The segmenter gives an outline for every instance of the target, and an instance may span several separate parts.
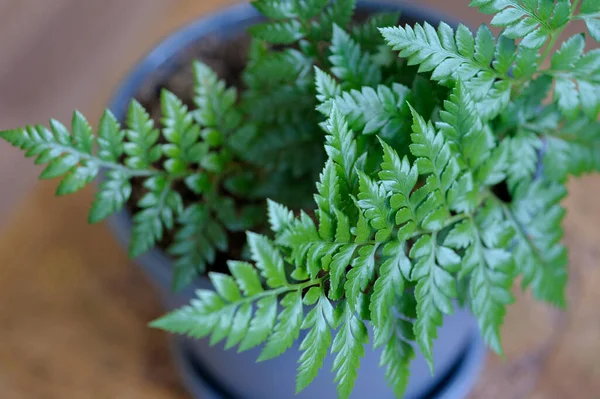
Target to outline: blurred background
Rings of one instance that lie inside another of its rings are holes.
[[[90,188],[75,196],[57,199],[53,195],[57,182],[37,182],[39,170],[19,152],[0,142],[0,399],[109,398],[145,399],[186,398],[169,357],[166,336],[145,326],[162,311],[149,285],[124,254],[103,225],[87,226],[85,217],[93,193]],[[157,41],[178,27],[202,15],[236,2],[232,0],[0,0],[0,129],[45,122],[51,117],[68,122],[75,107],[96,121],[120,79]],[[519,302],[511,307],[504,331],[506,359],[490,355],[473,398],[600,398],[600,274],[598,245],[600,241],[600,177],[587,177],[570,182],[565,240],[571,251],[570,308],[565,314],[534,303],[527,294],[518,294]],[[421,0],[417,4],[437,9],[474,27],[485,19],[467,6],[468,0]]]

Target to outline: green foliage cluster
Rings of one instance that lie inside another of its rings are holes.
[[[600,40],[600,0],[472,0],[470,6],[493,15],[492,24],[502,29],[498,38],[483,24],[474,34],[465,26],[419,24],[396,28],[397,14],[378,14],[362,24],[351,24],[355,0],[256,0],[254,4],[269,20],[250,29],[254,38],[241,92],[226,87],[205,65],[196,64],[196,110],[188,110],[173,94],[163,93],[163,129],[159,132],[139,104],[133,102],[124,130],[109,112],[102,118],[96,140],[83,116],[75,114],[71,132],[54,120],[49,130],[41,126],[2,132],[2,137],[48,165],[41,177],[64,177],[57,191],[61,195],[79,190],[105,168],[109,171],[90,213],[90,221],[100,220],[123,206],[131,194],[131,178],[142,178],[148,191],[138,205],[142,210],[134,216],[132,254],[140,254],[160,239],[164,230],[181,224],[172,250],[186,282],[215,258],[215,250],[226,251],[228,231],[255,229],[263,219],[259,210],[250,211],[231,199],[266,200],[271,233],[247,232],[249,258],[229,261],[229,274],[208,273],[215,290],[200,290],[192,303],[152,323],[156,327],[244,350],[262,346],[259,362],[281,355],[302,336],[296,391],[300,391],[313,381],[329,351],[333,354],[339,398],[349,398],[367,343],[382,349],[381,362],[394,393],[401,398],[409,380],[409,367],[418,347],[433,368],[432,346],[445,315],[466,304],[477,319],[484,339],[496,352],[502,352],[500,330],[516,279],[538,299],[560,307],[566,306],[567,250],[561,243],[564,212],[561,204],[569,177],[600,170],[600,50],[585,51],[584,33],[573,35],[553,50],[565,28],[574,20],[584,20],[593,39]],[[301,179],[312,175],[317,182],[313,205],[291,205],[289,198],[278,198],[278,191],[297,195]],[[198,196],[198,202],[186,208],[173,184],[180,179]]]

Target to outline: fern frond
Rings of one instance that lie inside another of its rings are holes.
[[[211,346],[225,340],[227,349],[238,345],[241,352],[265,343],[258,361],[266,360],[279,355],[287,350],[299,335],[301,329],[311,329],[300,349],[307,352],[300,358],[299,386],[306,386],[318,372],[331,341],[330,326],[334,325],[333,307],[324,294],[322,286],[322,279],[306,280],[296,284],[289,284],[286,279],[278,278],[283,259],[280,252],[263,236],[250,235],[252,257],[256,260],[256,269],[252,264],[235,261],[227,262],[231,275],[216,273],[208,273],[215,290],[198,290],[196,299],[189,305],[174,311],[151,323],[153,327],[197,338],[210,337]],[[303,309],[305,305],[309,306],[317,304],[304,318]],[[265,277],[266,289],[262,285],[259,272]],[[278,311],[278,298],[282,294],[281,302],[282,310]]]
[[[545,140],[546,146],[543,162],[544,174],[549,179],[564,183],[569,176],[576,176],[600,170],[600,123],[595,121],[591,122],[587,118],[581,117],[573,121],[570,121],[558,128],[558,127],[543,131],[543,140]]]
[[[353,40],[349,34],[338,26],[334,25],[329,60],[332,64],[331,73],[339,79],[344,89],[357,89],[367,85],[373,87],[381,82],[381,70],[376,64],[372,62],[370,54],[363,51],[358,43]]]
[[[272,44],[288,45],[296,42],[303,38],[306,34],[302,25],[298,20],[290,19],[291,20],[269,22],[256,24],[249,28],[249,31],[253,37],[260,39]]]
[[[186,175],[190,173],[190,165],[203,163],[203,158],[208,154],[208,145],[203,143],[199,143],[200,131],[200,126],[194,123],[193,115],[188,112],[187,107],[173,93],[166,91],[162,91],[161,100],[163,118],[162,122],[164,127],[162,133],[168,143],[162,145],[162,151],[168,159],[164,163],[164,169],[172,176]]]
[[[414,328],[416,340],[433,373],[433,340],[437,338],[437,330],[442,324],[443,314],[449,315],[453,313],[452,299],[457,298],[456,282],[452,274],[458,270],[461,259],[453,250],[448,247],[442,246],[437,243],[437,234],[422,236],[412,247],[409,255],[413,262],[413,268],[411,274],[411,280],[417,282],[415,293],[417,304],[417,317]]]
[[[462,82],[458,81],[457,85],[449,98],[444,104],[444,110],[440,112],[440,119],[443,121],[437,124],[438,129],[440,129],[447,139],[451,141],[455,144],[470,168],[474,170],[478,169],[485,160],[488,159],[490,153],[495,144],[494,138],[488,128],[483,122],[479,116],[475,105],[470,94]]]
[[[364,356],[365,351],[364,346],[368,343],[369,339],[367,329],[363,321],[355,315],[352,307],[347,303],[338,305],[341,315],[339,316],[342,320],[341,325],[333,341],[331,352],[336,354],[333,364],[333,370],[336,374],[334,380],[337,384],[338,399],[345,399],[349,398],[354,386],[354,383],[358,375],[358,370],[360,366],[360,358]]]
[[[285,230],[291,226],[294,220],[294,216],[292,212],[288,208],[269,199],[267,200],[268,208],[268,217],[272,232],[281,233]]]
[[[385,12],[371,15],[364,23],[353,26],[351,33],[354,40],[366,51],[373,53],[377,51],[380,46],[385,43],[379,31],[379,27],[396,26],[400,18],[400,12]]]
[[[351,186],[356,184],[358,179],[354,166],[358,159],[357,146],[354,137],[354,133],[350,130],[345,118],[337,106],[333,106],[330,116],[326,124],[326,129],[329,134],[327,134],[325,148],[327,153],[340,170],[342,176],[344,176],[347,185]]]
[[[360,183],[359,185],[358,204],[372,228],[376,230],[375,240],[378,242],[384,242],[392,233],[393,225],[390,219],[391,210],[387,201],[387,194],[385,188],[381,185],[373,181],[362,172],[359,176]]]
[[[204,127],[213,128],[218,129],[219,134],[224,135],[239,125],[241,121],[240,111],[234,107],[238,96],[237,91],[233,88],[227,88],[226,83],[218,77],[214,71],[205,64],[198,61],[193,62],[194,82],[194,102],[197,108],[194,112],[193,116],[197,123]]]
[[[360,312],[358,299],[360,298],[360,293],[364,291],[375,279],[375,275],[376,261],[375,257],[379,246],[371,244],[362,247],[358,252],[358,256],[351,263],[352,268],[347,275],[347,280],[344,287],[349,305],[353,307],[358,312]]]
[[[383,347],[380,360],[380,366],[386,366],[385,375],[386,380],[391,387],[396,397],[401,397],[405,394],[410,378],[410,366],[415,356],[414,348],[405,340],[399,337],[403,331],[397,326],[406,322],[404,320],[394,319],[389,339]]]
[[[173,190],[171,181],[166,176],[155,176],[148,179],[144,182],[144,186],[148,191],[139,201],[137,205],[141,210],[136,213],[133,217],[133,225],[129,251],[131,257],[137,257],[150,249],[159,241],[163,238],[164,228],[173,229],[176,220],[183,211],[183,202],[180,194]]]
[[[450,26],[442,22],[437,30],[427,23],[420,25],[402,27],[382,28],[381,32],[389,46],[398,51],[401,58],[406,58],[410,65],[419,65],[419,72],[432,72],[431,79],[442,82],[462,80],[473,95],[475,100],[484,100],[477,106],[481,117],[487,121],[499,114],[508,105],[512,84],[512,79],[507,73],[509,67],[498,71],[493,68],[503,65],[493,63],[496,46],[494,36],[488,28],[482,24],[474,38],[467,27],[461,24],[455,32]]]
[[[176,291],[186,287],[196,277],[206,271],[206,265],[212,264],[215,260],[217,250],[224,252],[228,247],[227,235],[222,225],[212,217],[206,207],[202,204],[192,204],[184,210],[178,220],[179,224],[173,243],[168,250],[169,254],[175,256],[173,286]]]
[[[474,219],[468,219],[456,225],[445,239],[445,244],[457,250],[464,250],[460,274],[464,276],[470,276],[469,287],[471,309],[478,320],[480,329],[487,344],[498,353],[502,353],[502,347],[500,337],[500,328],[503,324],[507,306],[515,300],[510,292],[514,278],[514,261],[506,248],[509,246],[512,235],[512,229],[509,223],[505,220],[500,207],[488,203],[477,215]]]
[[[377,347],[387,344],[389,334],[388,330],[395,322],[396,315],[394,313],[396,302],[404,293],[405,281],[409,281],[412,268],[412,264],[406,253],[406,244],[395,241],[391,241],[383,249],[383,254],[386,258],[381,265],[379,272],[379,276],[374,284],[373,293],[371,297],[370,306],[371,321],[374,329],[374,346]]]
[[[584,54],[585,41],[583,35],[579,34],[568,39],[552,57],[552,64],[548,73],[555,77],[556,81],[554,96],[555,101],[564,115],[571,119],[576,117],[581,108],[592,121],[596,119],[600,110],[600,49],[593,50]]]
[[[539,151],[543,144],[539,137],[531,131],[522,130],[513,137],[506,139],[505,144],[508,148],[509,158],[509,162],[507,171],[508,179],[507,181],[511,189],[519,184],[533,180],[538,171],[539,159]]]
[[[297,16],[295,10],[294,3],[290,1],[268,0],[251,0],[251,5],[255,7],[261,14],[270,19],[276,20],[283,19],[293,18]]]
[[[278,322],[275,326],[273,332],[270,336],[257,361],[269,360],[282,354],[293,345],[298,338],[300,333],[302,321],[304,317],[303,312],[303,307],[300,290],[287,294],[280,302],[284,310],[278,315]]]
[[[409,199],[418,180],[419,173],[416,165],[410,166],[407,156],[401,160],[395,150],[382,141],[383,150],[384,152],[381,170],[379,174],[382,184],[390,195],[390,205],[392,212],[395,212],[394,220],[396,225],[400,227],[398,231],[398,239],[401,241],[407,240],[417,230],[419,222],[416,213],[417,204]]]
[[[566,302],[565,293],[568,276],[567,271],[567,250],[560,242],[563,235],[561,223],[565,215],[565,210],[561,207],[560,202],[566,194],[566,188],[561,184],[537,180],[528,185],[520,185],[514,194],[514,199],[511,206],[505,206],[504,210],[507,218],[511,223],[516,233],[516,245],[514,253],[518,270],[523,274],[523,287],[531,286],[534,296],[539,300],[545,301],[559,307],[564,307]]]
[[[366,135],[377,134],[386,139],[395,139],[407,130],[406,119],[409,114],[409,110],[406,104],[410,91],[407,87],[394,83],[391,87],[380,85],[375,88],[369,87],[364,87],[360,90],[354,90],[346,91],[319,106],[318,110],[325,115],[329,115],[334,102],[346,119],[351,129],[356,132],[361,132]]]
[[[322,287],[313,287],[305,297],[313,296],[314,300],[304,301],[308,305],[315,305],[312,310],[308,313],[302,325],[302,329],[308,329],[309,332],[300,344],[300,349],[302,353],[299,360],[298,372],[296,382],[296,393],[298,393],[308,386],[313,381],[322,365],[332,342],[331,330],[330,326],[334,325],[334,308],[327,298]]]
[[[472,34],[466,26],[460,24],[456,32],[447,24],[441,23],[437,31],[428,22],[422,25],[418,24],[414,26],[381,28],[381,32],[389,46],[400,53],[400,57],[408,59],[410,64],[419,65],[419,71],[424,72],[432,71],[432,79],[439,81],[461,78],[463,81],[467,81],[481,72],[485,72],[495,77],[496,73],[490,65],[492,60],[494,43],[484,43],[483,34],[477,43]]]
[[[598,42],[600,42],[600,2],[597,0],[584,0],[582,4],[580,10],[580,14],[576,17],[583,19],[586,25],[591,36]]]
[[[492,0],[472,0],[468,6],[479,8],[480,12],[487,14],[496,14],[491,22],[492,25],[503,28],[503,34],[512,39],[523,39],[520,45],[524,47],[538,49],[544,45],[552,33],[561,28],[569,21],[571,10],[570,0],[559,0],[555,3],[554,1],[536,0],[525,1],[515,0],[496,1]]]
[[[127,115],[127,125],[126,136],[128,140],[124,145],[124,153],[128,156],[124,164],[133,169],[148,169],[161,158],[162,152],[160,147],[157,143],[160,134],[159,130],[154,127],[154,123],[150,116],[140,103],[133,99],[130,105]]]

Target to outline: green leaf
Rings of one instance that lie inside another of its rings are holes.
[[[248,332],[249,327],[252,316],[253,309],[251,305],[247,303],[243,303],[238,309],[231,323],[231,327],[229,331],[225,347],[227,349],[233,348],[234,346],[239,344]]]
[[[315,66],[315,82],[317,93],[317,99],[320,103],[324,103],[339,96],[342,91],[339,85],[332,76]]]
[[[393,26],[397,25],[400,18],[400,12],[384,12],[371,15],[369,17],[364,23],[356,25],[352,27],[352,36],[364,50],[371,52],[376,51],[384,42],[379,29],[381,27]]]
[[[543,160],[544,174],[549,179],[560,182],[565,182],[570,175],[576,176],[600,170],[600,124],[596,121],[590,121],[583,116],[573,121],[565,123],[560,130],[553,126],[549,129],[541,129],[547,146]]]
[[[600,18],[584,18],[586,25],[591,36],[598,42],[600,42]]]
[[[329,60],[332,64],[331,73],[339,79],[344,89],[359,88],[363,86],[375,86],[381,82],[381,71],[376,64],[372,62],[370,54],[362,51],[359,44],[354,41],[349,34],[336,25],[333,26],[333,38],[331,43]]]
[[[326,143],[325,147],[327,154],[333,161],[341,171],[341,175],[345,177],[346,183],[351,186],[359,179],[355,171],[354,166],[358,158],[357,153],[357,146],[353,137],[353,133],[349,128],[348,124],[337,106],[333,106],[330,116],[326,123],[326,129],[329,133],[326,137]]]
[[[411,198],[414,207],[420,204],[416,211],[417,220],[424,229],[432,231],[440,230],[443,226],[444,221],[449,217],[449,206],[445,197],[449,189],[458,178],[461,171],[456,155],[444,138],[442,133],[436,133],[432,123],[427,124],[413,109],[413,133],[411,137],[413,142],[410,146],[411,153],[417,157],[416,164],[418,170],[421,175],[428,175],[426,182]]]
[[[288,208],[283,205],[269,199],[267,200],[268,208],[268,215],[269,221],[272,231],[279,233],[288,228],[293,223],[294,217],[293,213]]]
[[[500,337],[500,328],[503,324],[507,306],[514,301],[511,290],[514,279],[514,262],[507,249],[511,241],[512,233],[512,227],[505,221],[500,208],[488,204],[477,215],[476,220],[468,219],[456,225],[446,238],[445,244],[457,249],[466,249],[463,256],[461,274],[470,276],[469,287],[471,308],[478,321],[483,336],[487,344],[498,353],[502,353],[502,347]]]
[[[329,0],[295,0],[295,9],[300,19],[304,21],[308,21],[318,15],[323,13],[325,6],[328,4]]]
[[[527,185],[521,185],[513,195],[514,199],[510,208],[505,211],[516,233],[517,244],[514,251],[515,260],[518,268],[523,274],[523,287],[531,286],[535,297],[539,300],[545,301],[559,307],[564,307],[566,302],[565,295],[567,280],[567,250],[560,242],[563,232],[561,224],[565,214],[564,209],[560,206],[560,202],[566,194],[566,189],[563,184],[544,182],[539,180]]]
[[[249,28],[249,31],[252,36],[258,39],[263,40],[269,43],[286,45],[294,43],[303,38],[305,34],[304,29],[298,20],[287,20],[285,21],[269,22],[256,24]]]
[[[317,183],[317,188],[318,194],[315,195],[315,201],[318,207],[317,212],[319,219],[319,232],[321,237],[326,240],[332,240],[334,235],[333,222],[334,209],[341,204],[339,178],[336,172],[335,166],[330,158],[326,163],[323,171],[320,176],[320,179]]]
[[[118,162],[123,153],[123,141],[126,133],[121,130],[119,122],[111,112],[107,110],[103,115],[100,121],[98,131],[98,156],[105,161],[114,162]]]
[[[405,280],[409,280],[412,265],[406,254],[405,244],[393,241],[385,245],[383,252],[387,259],[382,264],[379,271],[379,276],[375,282],[370,304],[371,323],[373,324],[375,336],[374,341],[375,348],[387,343],[387,338],[385,334],[389,325],[394,322],[395,316],[393,312],[397,299],[402,296],[404,292]]]
[[[118,164],[110,162],[106,162],[98,156],[91,153],[94,141],[90,126],[81,114],[75,112],[72,125],[73,134],[63,125],[54,119],[50,121],[51,130],[39,125],[33,127],[29,125],[25,128],[0,132],[0,136],[10,144],[25,151],[25,157],[36,157],[35,164],[48,164],[39,177],[43,179],[49,179],[59,177],[64,177],[57,190],[57,195],[65,195],[78,191],[91,182],[98,175],[100,166],[104,166],[114,170],[119,170],[132,174],[133,172]]]
[[[229,261],[228,264],[229,269],[237,284],[243,292],[245,296],[250,297],[263,292],[262,284],[261,284],[259,276],[254,266],[246,262],[234,261]]]
[[[217,293],[225,300],[229,302],[235,302],[241,299],[241,293],[234,279],[230,276],[220,273],[209,272],[208,276]]]
[[[600,58],[600,53],[597,49],[584,54],[585,41],[582,33],[569,38],[553,56],[550,73],[557,78],[554,94],[554,99],[562,112],[568,119],[575,119],[580,109],[583,109],[587,116],[592,120],[596,119],[600,108],[600,66],[598,62]]]
[[[432,79],[439,81],[445,81],[451,78],[455,80],[461,78],[464,82],[469,80],[481,72],[486,72],[493,77],[498,76],[487,61],[492,51],[489,32],[485,28],[481,28],[475,40],[466,26],[460,24],[456,32],[448,25],[442,22],[437,31],[429,24],[402,27],[382,28],[381,31],[387,43],[395,50],[400,52],[400,57],[407,58],[411,65],[419,65],[419,72],[432,72]]]
[[[582,57],[585,46],[585,41],[582,34],[578,34],[573,36],[563,43],[558,51],[555,52],[552,57],[552,68],[556,70],[570,69],[574,67],[575,63]]]
[[[390,335],[387,342],[383,347],[380,360],[380,365],[386,365],[385,376],[388,383],[391,387],[396,397],[401,397],[404,395],[408,385],[410,376],[410,366],[415,356],[415,352],[412,346],[407,342],[399,337],[401,331],[396,331],[397,326],[395,324],[390,332]]]
[[[395,83],[391,87],[380,85],[375,88],[369,87],[363,87],[360,91],[354,90],[344,92],[333,100],[348,122],[351,129],[357,132],[361,132],[366,135],[377,134],[386,139],[395,139],[407,130],[406,118],[410,112],[405,102],[410,91],[407,87]],[[330,112],[331,103],[327,103],[318,109],[323,113]]]
[[[503,35],[499,35],[498,41],[494,57],[494,61],[492,63],[494,69],[503,75],[507,75],[510,69],[513,65],[516,59],[517,54],[516,51],[517,48],[514,40],[510,39]]]
[[[276,296],[268,296],[257,301],[257,308],[247,333],[242,340],[239,346],[239,352],[247,351],[265,342],[275,327],[277,316],[277,300]]]
[[[261,14],[268,18],[273,19],[283,19],[292,18],[296,16],[293,3],[290,1],[266,0],[255,0],[251,2],[251,3]]]
[[[555,5],[553,1],[539,0],[522,1],[518,0],[504,0],[500,1],[490,0],[472,0],[469,5],[473,7],[478,7],[483,14],[496,14],[490,23],[494,26],[503,28],[503,34],[512,39],[523,39],[520,44],[522,47],[539,48],[546,42],[550,34],[567,23],[570,11],[570,0],[559,0]]]
[[[559,78],[556,80],[555,91],[555,95],[557,99],[557,103],[562,112],[568,117],[571,118],[575,117],[578,111],[579,101],[578,95],[577,88],[575,83],[569,79],[565,78]]]
[[[284,263],[279,252],[276,249],[268,238],[254,233],[248,232],[247,237],[248,244],[250,248],[252,258],[255,262],[262,275],[266,280],[267,285],[272,288],[277,288],[283,286],[288,285],[286,274],[284,268]]]
[[[395,215],[395,224],[401,226],[398,232],[398,236],[399,240],[406,240],[417,228],[416,208],[409,198],[417,182],[419,173],[416,165],[410,166],[407,156],[401,161],[395,150],[382,141],[381,143],[384,151],[383,160],[379,176],[383,186],[390,195],[390,206]]]
[[[390,220],[390,209],[387,203],[387,197],[385,188],[373,181],[363,173],[360,173],[359,178],[360,182],[358,198],[358,205],[363,211],[366,218],[376,232],[375,240],[379,242],[384,242],[391,235],[393,226]]]
[[[335,293],[343,282],[342,278],[346,275],[346,270],[350,265],[354,256],[357,246],[358,245],[351,244],[340,247],[340,249],[333,258],[330,265],[330,273],[331,291]]]
[[[164,89],[161,95],[163,132],[164,137],[168,143],[162,146],[163,152],[168,158],[164,163],[164,167],[167,172],[174,176],[187,174],[190,163],[198,163],[202,161],[198,157],[198,142],[200,135],[200,128],[194,121],[192,114],[188,112],[188,108],[172,93]],[[203,156],[205,151],[199,151]]]
[[[538,152],[542,145],[538,136],[528,131],[521,131],[515,136],[506,141],[509,150],[509,160],[507,172],[508,176],[508,182],[510,187],[514,187],[519,183],[531,181],[536,173],[539,161]]]
[[[281,300],[281,304],[284,309],[278,316],[278,321],[274,329],[260,355],[258,361],[268,360],[276,357],[282,354],[293,345],[294,342],[298,339],[303,318],[303,304],[300,290],[288,294]]]
[[[124,152],[129,156],[126,160],[126,165],[133,169],[145,169],[149,168],[161,158],[161,151],[160,147],[156,145],[159,137],[159,131],[154,128],[154,123],[147,112],[140,103],[135,100],[131,102],[127,116],[127,128],[126,134],[128,141],[124,146]]]
[[[331,2],[330,6],[325,11],[320,21],[319,26],[323,32],[320,39],[329,41],[330,38],[331,40],[332,28],[335,25],[345,28],[352,20],[358,0],[336,0],[335,2]]]
[[[94,138],[91,127],[85,117],[80,113],[76,111],[73,116],[72,121],[73,143],[76,148],[84,153],[91,154],[94,144]]]
[[[367,330],[363,321],[356,317],[351,306],[347,303],[341,306],[343,310],[343,322],[334,339],[331,351],[336,354],[333,364],[333,371],[337,373],[334,380],[337,384],[338,398],[343,399],[349,398],[354,386],[354,383],[358,375],[358,370],[360,366],[360,358],[364,356],[364,345],[368,343],[369,339]]]
[[[444,110],[440,112],[440,118],[442,122],[438,123],[437,126],[448,140],[454,143],[471,169],[476,170],[488,159],[491,151],[495,144],[493,136],[483,123],[479,116],[475,105],[470,94],[462,82],[459,80],[448,100],[444,102]]]
[[[175,235],[173,244],[170,246],[168,252],[172,255],[176,257],[175,264],[176,270],[184,276],[188,276],[187,281],[178,281],[176,289],[184,288],[191,281],[190,279],[204,272],[207,264],[211,264],[215,261],[217,248],[222,251],[227,249],[227,236],[222,226],[210,216],[206,208],[203,204],[193,204],[184,210],[179,219],[179,225]]]
[[[97,223],[114,213],[122,209],[129,199],[131,195],[132,189],[128,176],[122,172],[118,171],[108,171],[106,178],[101,184],[90,209],[88,219],[89,223]]]
[[[600,1],[596,0],[583,0],[582,5],[581,3],[580,13],[584,15],[588,14],[592,14],[600,12]]]
[[[313,381],[322,365],[332,342],[330,324],[333,320],[333,307],[325,295],[321,286],[319,300],[314,308],[308,312],[301,328],[310,330],[300,344],[300,349],[302,353],[300,357],[296,382],[296,393],[298,393],[308,386]]]
[[[132,235],[129,247],[129,252],[131,257],[135,257],[139,256],[154,246],[156,242],[160,241],[163,237],[165,226],[169,229],[173,228],[175,219],[183,212],[183,206],[181,196],[171,188],[171,183],[163,176],[156,176],[148,179],[143,185],[150,191],[142,197],[138,203],[138,207],[142,209],[133,216],[133,222]]]
[[[59,185],[56,192],[58,196],[74,193],[82,189],[93,181],[98,174],[99,170],[97,165],[92,162],[82,162],[78,167],[74,168],[66,174],[64,178]]]
[[[193,62],[194,82],[194,102],[198,108],[193,112],[193,116],[197,123],[205,127],[216,128],[220,134],[226,134],[238,127],[242,120],[239,110],[234,108],[237,101],[237,91],[233,88],[227,88],[225,81],[220,79],[214,71],[207,65],[198,61]]]
[[[357,308],[358,300],[362,291],[366,290],[367,286],[372,283],[375,277],[375,256],[378,246],[376,245],[366,245],[359,250],[359,256],[354,259],[352,263],[352,269],[348,272],[345,287],[346,297],[350,306],[351,306],[359,311]]]
[[[417,342],[431,369],[433,372],[433,341],[437,336],[437,328],[441,326],[443,314],[453,314],[452,299],[457,297],[456,282],[451,273],[456,270],[460,257],[449,248],[440,246],[436,243],[436,236],[424,235],[415,243],[410,252],[410,257],[414,263],[411,279],[417,282],[415,297],[417,301],[417,319],[414,325],[414,331]]]

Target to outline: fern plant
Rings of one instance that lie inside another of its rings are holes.
[[[196,64],[196,109],[190,110],[171,93],[163,93],[163,127],[155,128],[146,110],[133,101],[124,130],[108,110],[100,122],[96,139],[84,117],[76,112],[70,132],[58,122],[2,132],[1,137],[47,165],[41,178],[63,177],[57,194],[77,192],[105,169],[106,177],[91,208],[90,221],[98,221],[123,207],[132,194],[131,179],[142,179],[146,191],[135,214],[131,253],[136,256],[157,243],[167,229],[175,229],[176,286],[182,286],[215,261],[216,251],[227,252],[230,232],[247,231],[248,257],[228,261],[229,273],[208,272],[214,290],[199,290],[194,302],[151,323],[154,327],[246,350],[261,346],[260,362],[281,355],[302,336],[296,390],[301,391],[316,377],[328,352],[335,354],[334,369],[340,399],[349,397],[366,344],[382,349],[381,364],[393,392],[400,398],[409,382],[409,366],[418,348],[433,368],[432,346],[444,318],[460,306],[469,306],[489,347],[502,353],[500,330],[517,280],[538,299],[559,307],[566,306],[567,250],[561,243],[567,178],[600,170],[600,50],[585,51],[584,32],[557,44],[565,28],[575,20],[584,20],[591,37],[599,41],[599,0],[472,0],[469,5],[493,16],[491,24],[502,29],[498,38],[483,24],[474,34],[465,26],[419,24],[397,27],[398,14],[378,14],[362,24],[352,23],[354,0],[257,0],[253,4],[268,20],[250,29],[254,38],[242,89],[229,88],[203,64]],[[194,204],[184,204],[176,187],[179,181],[198,196]],[[291,202],[312,191],[298,182],[316,181],[314,201]],[[271,231],[259,230],[265,222]]]

